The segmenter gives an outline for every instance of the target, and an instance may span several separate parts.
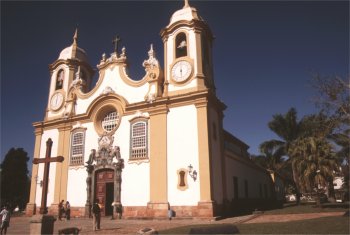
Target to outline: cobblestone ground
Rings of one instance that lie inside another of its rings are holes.
[[[138,231],[145,228],[152,228],[156,230],[162,230],[189,225],[200,224],[221,224],[253,223],[280,222],[316,218],[328,216],[340,216],[345,212],[327,212],[325,213],[293,214],[279,215],[249,215],[224,219],[216,221],[190,219],[184,220],[178,219],[170,220],[112,220],[107,217],[102,218],[101,225],[101,230],[97,231],[92,231],[92,219],[82,218],[73,218],[69,221],[56,221],[54,225],[54,234],[58,234],[59,229],[70,227],[77,227],[82,229],[80,234],[137,234]],[[30,217],[12,217],[11,219],[10,226],[7,234],[29,234],[30,230]]]

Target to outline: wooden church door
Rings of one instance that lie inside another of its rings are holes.
[[[99,204],[102,205],[101,211],[101,215],[104,216],[112,215],[113,211],[112,202],[113,204],[114,198],[114,171],[112,170],[101,170],[103,171],[98,171],[96,174],[96,185],[95,198],[99,199]]]

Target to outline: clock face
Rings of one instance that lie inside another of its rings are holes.
[[[186,61],[182,60],[184,61],[179,61],[174,64],[171,71],[172,79],[177,82],[182,82],[189,78],[190,74],[191,76],[192,68],[190,62]]]
[[[51,109],[56,110],[60,108],[62,106],[64,97],[63,96],[61,93],[58,92],[56,93],[51,97],[50,104]]]

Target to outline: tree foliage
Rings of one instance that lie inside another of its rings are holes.
[[[318,74],[314,74],[312,81],[312,84],[318,93],[317,97],[315,99],[315,103],[320,109],[320,113],[324,114],[329,119],[328,123],[331,127],[331,131],[327,137],[329,139],[339,147],[338,156],[343,162],[341,163],[349,164],[350,154],[350,135],[349,137],[350,131],[350,77],[344,79],[339,76],[322,76]]]
[[[288,163],[291,159],[291,155],[289,157],[290,147],[294,141],[304,134],[303,129],[304,131],[304,126],[301,121],[298,121],[296,108],[292,108],[285,114],[279,114],[273,115],[273,118],[268,124],[269,127],[281,140],[275,139],[263,142],[260,146],[260,150],[267,149],[274,149],[275,152],[278,153],[279,158],[286,155]],[[292,174],[297,196],[297,201],[299,202],[300,197],[299,176],[297,170],[292,163]]]
[[[334,75],[335,76],[322,76],[319,74],[315,74],[312,79],[312,85],[318,93],[317,97],[315,98],[315,102],[318,107],[324,112],[325,112],[330,116],[335,116],[349,119],[350,111],[349,93],[350,89],[350,82],[349,84],[350,77],[343,79],[342,77]]]
[[[27,163],[29,159],[27,152],[22,149],[24,148],[11,148],[6,155],[1,165],[1,204],[8,204],[12,207],[16,207],[17,205],[22,209],[24,208],[28,200],[29,190],[29,181]]]
[[[322,192],[328,187],[329,179],[333,179],[334,174],[338,169],[338,164],[333,149],[331,145],[325,138],[315,137],[303,137],[293,141],[289,150],[289,154],[292,158],[292,163],[297,172],[299,176],[299,184],[303,192],[313,192],[317,193],[319,199]],[[318,204],[320,203],[320,200],[317,200]]]

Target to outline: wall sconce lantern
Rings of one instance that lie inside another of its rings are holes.
[[[194,181],[196,181],[197,177],[197,171],[195,170],[193,170],[193,166],[191,164],[188,166],[188,170],[189,174]]]

